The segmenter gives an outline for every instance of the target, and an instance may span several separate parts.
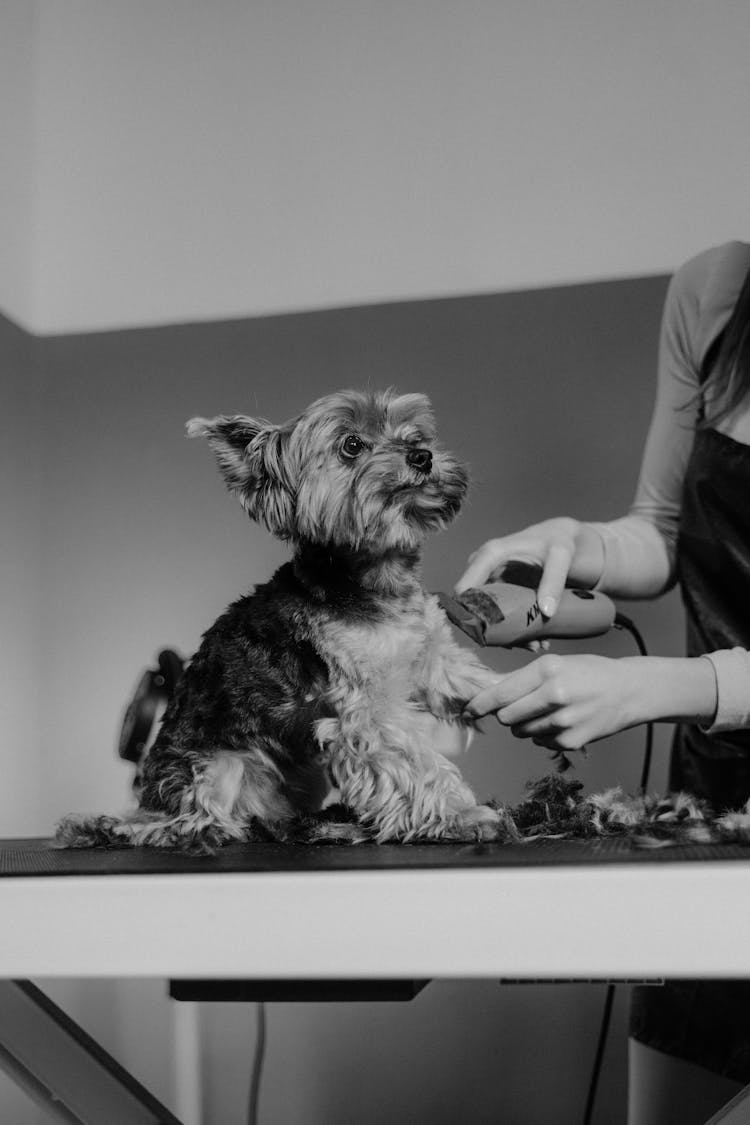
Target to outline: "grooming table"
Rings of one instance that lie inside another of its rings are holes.
[[[635,848],[622,841],[541,841],[515,845],[230,845],[211,858],[150,849],[60,851],[43,839],[0,841],[0,911],[14,922],[0,933],[0,978],[29,976],[305,979],[509,977],[526,979],[750,976],[750,849],[736,845]]]
[[[17,1004],[59,1028],[67,1019],[13,977],[155,977],[171,979],[173,995],[246,999],[283,998],[316,984],[334,998],[342,987],[373,995],[374,980],[412,995],[429,978],[493,978],[501,980],[655,981],[665,977],[750,977],[750,849],[735,845],[635,848],[622,841],[540,841],[515,845],[231,845],[209,858],[155,850],[61,851],[42,839],[0,840],[0,910],[7,921],[0,934],[0,973]],[[64,1121],[175,1122],[143,1092],[138,1117],[109,1109],[110,1117],[66,1116]],[[13,1074],[13,1020],[0,1013],[0,1062]],[[105,1053],[73,1034],[86,1059],[77,1089],[89,1082],[87,1066],[107,1070]],[[139,1095],[115,1072],[115,1093],[135,1105]],[[47,1089],[58,1075],[44,1075]]]

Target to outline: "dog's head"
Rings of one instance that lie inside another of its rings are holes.
[[[374,552],[417,547],[428,532],[440,529],[457,514],[468,487],[468,469],[436,444],[435,427],[429,400],[422,394],[397,395],[391,390],[383,392],[343,391],[317,400],[299,416],[279,426],[244,416],[222,416],[212,419],[195,418],[187,424],[188,435],[207,437],[229,489],[236,493],[247,512],[280,538]]]

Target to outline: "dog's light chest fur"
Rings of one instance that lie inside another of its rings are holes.
[[[408,700],[417,681],[424,678],[424,669],[429,660],[429,646],[442,636],[443,623],[435,612],[434,599],[428,599],[420,589],[411,597],[400,602],[387,613],[385,622],[358,625],[341,622],[328,627],[325,637],[320,638],[321,648],[327,654],[331,669],[336,669],[341,679],[355,686],[378,684],[381,691],[395,702]]]

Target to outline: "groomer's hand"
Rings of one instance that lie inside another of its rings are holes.
[[[572,751],[643,721],[643,707],[649,675],[648,661],[639,657],[614,659],[590,655],[545,654],[532,662],[506,675],[496,684],[479,692],[464,708],[465,716],[475,719],[494,712],[499,722],[519,738],[531,738],[535,744],[554,750]]]
[[[519,532],[487,541],[469,557],[467,568],[455,586],[457,593],[474,586],[481,586],[501,571],[508,563],[518,561],[540,567],[542,571],[537,593],[540,608],[546,617],[554,616],[567,580],[583,587],[590,587],[596,584],[603,570],[604,555],[601,537],[592,527],[573,518],[557,517],[531,526]]]
[[[626,657],[613,659],[592,655],[545,654],[476,694],[463,709],[466,718],[477,719],[494,712],[499,722],[519,738],[531,738],[535,744],[554,750],[574,750],[640,723],[651,721],[685,722],[709,725],[714,721],[718,704],[718,690],[714,665],[708,657]]]

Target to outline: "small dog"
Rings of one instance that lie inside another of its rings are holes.
[[[299,825],[307,825],[310,839],[362,842],[496,839],[503,813],[479,802],[443,751],[470,733],[462,712],[467,700],[498,677],[456,642],[439,603],[421,585],[421,555],[425,536],[444,527],[458,512],[469,485],[467,468],[437,445],[429,399],[422,395],[344,391],[317,400],[296,418],[280,426],[240,415],[191,420],[188,435],[206,437],[228,486],[250,517],[293,546],[294,555],[268,582],[232,604],[206,633],[179,683],[143,767],[138,808],[126,817],[66,818],[58,828],[58,840],[66,846],[148,845],[208,851],[233,840],[300,838]]]

